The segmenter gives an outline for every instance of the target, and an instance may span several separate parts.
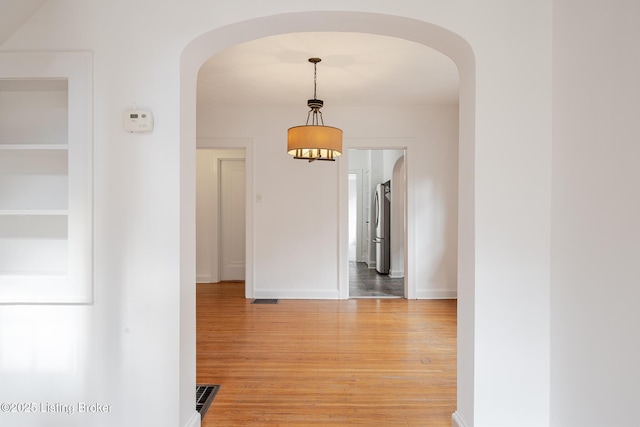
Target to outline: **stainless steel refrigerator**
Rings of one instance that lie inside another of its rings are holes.
[[[391,192],[390,181],[377,185],[374,200],[375,230],[375,238],[374,242],[376,246],[376,270],[382,274],[389,274],[390,266],[390,220]]]

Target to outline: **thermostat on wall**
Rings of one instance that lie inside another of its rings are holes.
[[[123,123],[125,131],[136,133],[150,132],[153,131],[154,124],[152,112],[147,110],[129,110],[125,112],[123,118]]]

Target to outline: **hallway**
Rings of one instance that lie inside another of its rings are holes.
[[[197,384],[220,384],[221,388],[202,422],[202,427],[225,426],[302,426],[321,425],[334,426],[357,425],[449,427],[456,407],[456,300],[361,299],[341,300],[282,300],[277,304],[251,304],[252,300],[244,298],[244,284],[236,282],[197,285]]]

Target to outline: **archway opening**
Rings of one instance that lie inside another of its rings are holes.
[[[195,307],[194,303],[195,285],[195,255],[193,250],[195,239],[193,224],[195,200],[194,160],[196,133],[196,83],[198,70],[204,61],[227,47],[250,40],[277,34],[312,31],[349,31],[384,35],[401,38],[433,47],[451,58],[458,68],[460,79],[459,124],[459,186],[458,221],[459,227],[458,262],[458,411],[471,420],[473,416],[473,362],[474,216],[474,131],[475,125],[474,108],[475,64],[471,48],[463,39],[448,30],[422,21],[392,16],[352,12],[310,12],[278,15],[243,22],[214,30],[201,36],[188,45],[183,54],[181,84],[181,269],[181,408],[186,408],[193,403],[192,397],[195,380]],[[339,277],[346,277],[345,266],[340,266]],[[337,227],[348,227],[342,220]]]

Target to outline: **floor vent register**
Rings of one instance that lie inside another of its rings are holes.
[[[279,299],[254,299],[252,303],[253,304],[277,304],[279,303]]]
[[[220,388],[220,385],[196,385],[196,409],[200,414],[202,419],[204,417]]]

